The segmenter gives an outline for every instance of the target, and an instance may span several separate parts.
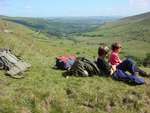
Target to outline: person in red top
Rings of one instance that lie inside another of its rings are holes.
[[[133,60],[129,58],[125,59],[127,60],[122,61],[119,56],[119,54],[121,51],[122,47],[120,43],[116,43],[112,44],[112,49],[111,47],[112,51],[109,58],[109,63],[112,65],[112,69],[115,71],[119,69],[120,70],[124,71],[124,72],[128,71],[129,72],[133,75],[136,75],[138,73],[143,76],[148,76],[150,75],[139,68],[135,65]]]
[[[121,44],[117,43],[113,43],[115,44],[112,44],[112,51],[109,59],[109,63],[114,66],[120,65],[119,64],[123,61],[119,58],[119,54],[121,51],[121,47],[122,49]]]

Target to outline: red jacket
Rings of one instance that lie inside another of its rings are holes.
[[[118,66],[116,65],[118,65],[122,62],[120,58],[119,59],[119,54],[115,52],[112,52],[109,59],[109,63],[112,65]]]

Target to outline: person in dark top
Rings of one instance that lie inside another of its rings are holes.
[[[98,52],[97,65],[100,70],[102,75],[108,76],[113,74],[112,66],[110,65],[106,59],[107,56],[109,52],[109,48],[106,46],[101,46],[100,48],[99,46]]]

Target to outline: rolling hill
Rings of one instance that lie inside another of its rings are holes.
[[[93,32],[88,33],[86,34],[90,36],[94,35],[97,36],[97,35],[108,38],[116,38],[121,39],[125,41],[132,40],[138,40],[143,41],[150,42],[150,13],[145,13],[143,14],[134,16],[121,19],[118,21],[112,23],[108,23],[103,26],[98,28],[97,30]]]
[[[101,26],[96,30],[91,32],[83,33],[81,37],[85,37],[83,38],[79,39],[83,41],[88,39],[88,43],[89,42],[93,43],[98,41],[102,43],[106,43],[110,44],[113,42],[118,41],[122,43],[124,48],[123,54],[126,56],[143,57],[145,57],[145,55],[150,53],[150,32],[150,12],[130,17],[127,17],[114,22],[110,22],[105,24],[106,25]]]
[[[47,35],[51,35],[61,37],[70,35],[78,33],[78,34],[83,32],[87,32],[93,30],[94,30],[99,26],[105,23],[105,22],[112,21],[118,19],[115,17],[73,17],[69,17],[51,18],[33,18],[13,17],[9,17],[1,16],[1,18],[5,20],[10,21],[24,25],[31,28],[36,31],[39,32],[41,32]]]
[[[26,61],[32,64],[32,68],[28,72],[24,73],[25,78],[19,80],[10,78],[9,76],[4,75],[4,71],[0,71],[0,113],[107,113],[111,111],[113,113],[149,113],[150,109],[149,107],[150,99],[150,85],[146,84],[142,86],[130,86],[121,82],[114,81],[110,78],[100,77],[85,78],[75,77],[70,77],[67,79],[62,76],[62,71],[52,69],[53,64],[54,66],[56,56],[67,54],[76,54],[79,56],[84,56],[92,59],[97,57],[97,48],[99,47],[99,43],[103,43],[104,42],[108,44],[119,40],[123,42],[124,48],[122,56],[128,55],[128,54],[137,56],[141,58],[150,51],[149,42],[138,39],[135,40],[132,38],[129,40],[130,35],[136,37],[136,34],[129,33],[132,31],[128,28],[133,28],[138,30],[142,27],[147,30],[149,25],[148,20],[135,22],[131,22],[132,20],[130,20],[131,24],[122,24],[122,22],[109,23],[93,32],[89,32],[81,36],[74,36],[74,39],[62,39],[48,35],[48,36],[42,33],[38,33],[30,27],[11,21],[0,19],[0,48],[8,48],[12,49],[15,54],[22,57]],[[144,31],[144,39],[148,40],[147,35]],[[129,32],[122,33],[125,28]],[[150,71],[150,68],[144,68],[145,70]],[[148,77],[144,79],[149,80]],[[142,26],[140,27],[136,26],[137,25]],[[119,35],[117,34],[122,31]],[[147,23],[147,25],[142,23]]]

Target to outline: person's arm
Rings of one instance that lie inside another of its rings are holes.
[[[118,55],[118,58],[119,64],[123,62],[122,61]]]
[[[116,65],[113,65],[111,66],[113,71],[116,71]]]
[[[117,54],[113,54],[112,57],[112,65],[117,65],[121,63],[122,62],[118,55]],[[114,66],[114,68],[115,68],[115,67]]]

